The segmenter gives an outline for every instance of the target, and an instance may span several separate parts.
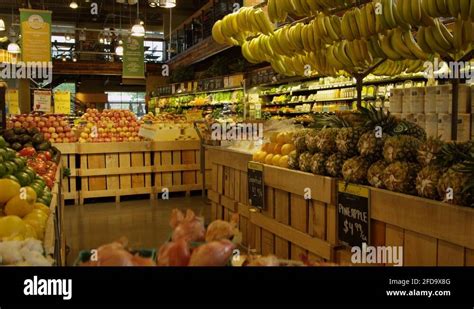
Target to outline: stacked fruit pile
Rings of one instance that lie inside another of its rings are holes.
[[[254,25],[251,31],[244,31],[243,20],[249,20],[248,24],[258,24],[252,16],[259,10],[244,8],[216,23],[213,29],[213,37],[217,42],[241,46],[244,57],[251,63],[269,62],[275,71],[283,75],[292,76],[308,76],[316,74],[331,76],[345,75],[364,71],[385,60],[384,64],[372,72],[377,75],[392,75],[419,72],[425,69],[424,62],[438,56],[448,56],[453,59],[458,59],[467,52],[472,45],[474,33],[473,29],[474,13],[472,0],[385,0],[369,2],[361,6],[346,10],[342,16],[330,15],[331,9],[338,9],[354,4],[350,1],[316,1],[302,0],[294,1],[284,0],[280,1],[272,0],[268,2],[268,19],[272,22],[284,22],[289,14],[300,16],[313,16],[312,20],[307,23],[299,22],[274,30],[265,25],[265,31]],[[448,18],[453,18],[453,32],[442,22]],[[250,36],[256,32],[260,32],[258,36]]]
[[[106,109],[100,112],[96,109],[87,109],[86,113],[81,118],[80,124],[75,128],[80,134],[79,143],[93,142],[97,143],[110,142],[115,142],[138,141],[142,140],[138,135],[140,125],[135,114],[128,110],[108,110]]]
[[[282,132],[278,133],[273,133],[270,138],[270,142],[264,144],[261,150],[257,152],[253,155],[253,160],[257,162],[264,163],[268,165],[272,165],[281,167],[288,168],[289,155],[293,152],[295,152],[295,147],[292,142],[293,133],[287,132]]]
[[[379,188],[384,188],[392,191],[415,195],[460,205],[471,206],[474,202],[472,191],[473,177],[474,148],[472,143],[445,143],[436,138],[427,139],[425,131],[415,124],[404,120],[399,120],[386,112],[372,106],[357,113],[344,113],[333,116],[315,116],[314,129],[306,129],[294,134],[293,141],[297,151],[290,154],[288,164],[290,168],[343,179],[346,183],[367,184]]]
[[[48,151],[44,151],[38,152],[32,147],[28,147],[23,149],[18,153],[20,157],[24,157],[27,158],[27,166],[36,172],[44,181],[48,188],[52,189],[56,175],[57,169],[58,169],[59,157],[56,158],[57,162],[53,161],[52,154]]]
[[[2,137],[0,137],[0,178],[0,214],[7,215],[4,217],[0,217],[0,240],[8,239],[10,240],[15,239],[20,240],[28,238],[42,239],[44,235],[44,231],[49,212],[49,206],[51,203],[52,195],[44,180],[31,168],[27,166],[27,159],[23,157],[18,156],[14,150],[6,147],[6,143]]]
[[[40,132],[44,134],[44,138],[52,143],[72,143],[77,141],[77,139],[64,115],[50,115],[28,114],[23,115],[14,115],[9,118],[7,122],[7,128],[24,129],[29,129],[36,128]]]

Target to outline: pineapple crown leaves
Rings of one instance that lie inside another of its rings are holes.
[[[336,115],[316,114],[314,115],[313,116],[313,120],[310,126],[310,127],[315,129],[334,128],[339,128],[350,127],[350,125],[347,121],[340,117]]]
[[[437,159],[437,163],[442,166],[452,166],[456,164],[464,162],[463,164],[464,168],[460,168],[466,171],[462,173],[473,173],[474,169],[474,145],[471,141],[469,142],[461,142],[463,143],[456,142],[452,142],[444,144]]]

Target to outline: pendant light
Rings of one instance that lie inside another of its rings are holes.
[[[159,0],[158,6],[164,8],[172,8],[176,7],[176,0]]]
[[[14,17],[13,10],[12,8],[12,21],[11,23],[12,25],[10,29],[10,37],[11,35],[10,41],[11,41],[7,48],[7,51],[12,54],[20,54],[21,52],[20,46],[16,43],[17,39],[15,38],[16,34],[13,28],[14,21]]]
[[[79,7],[76,1],[72,1],[69,6],[71,9],[77,9]]]
[[[0,31],[5,31],[6,29],[4,20],[0,18]]]
[[[121,38],[122,26],[121,20],[122,16],[122,7],[120,7],[120,17],[119,21],[120,25],[119,26],[118,45],[115,50],[115,54],[118,56],[123,56],[124,50],[123,46],[123,42]]]
[[[135,26],[134,24],[131,30],[131,35],[137,37],[144,37],[145,35],[145,29],[142,23],[139,18],[139,2],[137,2],[137,20]]]

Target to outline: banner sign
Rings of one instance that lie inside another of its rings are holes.
[[[65,114],[67,115],[71,113],[71,93],[66,91],[58,91],[54,93],[54,110],[55,114]]]
[[[51,112],[51,107],[52,95],[51,91],[47,90],[35,90],[34,93],[34,103],[33,108],[34,106],[34,111],[49,113]]]
[[[52,22],[51,11],[24,9],[20,9],[20,13],[22,52],[22,62],[51,62],[51,26]]]
[[[6,102],[7,106],[8,114],[13,115],[18,115],[20,114],[19,101],[19,93],[17,89],[8,89],[6,93]]]
[[[130,79],[144,79],[145,77],[144,49],[144,37],[139,37],[130,36],[124,40],[124,45],[123,68],[123,78]]]

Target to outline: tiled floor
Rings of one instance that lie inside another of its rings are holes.
[[[148,200],[124,202],[119,204],[111,203],[91,204],[83,206],[67,206],[65,212],[65,219],[64,226],[67,245],[71,248],[67,259],[68,265],[72,265],[80,251],[94,248],[124,236],[128,238],[130,247],[137,248],[157,248],[169,238],[171,231],[168,223],[171,212],[173,208],[188,209],[193,209],[195,213],[205,217],[207,223],[210,217],[210,205],[206,205],[201,197],[193,197],[189,198],[172,198],[166,201],[161,200],[153,201]]]

